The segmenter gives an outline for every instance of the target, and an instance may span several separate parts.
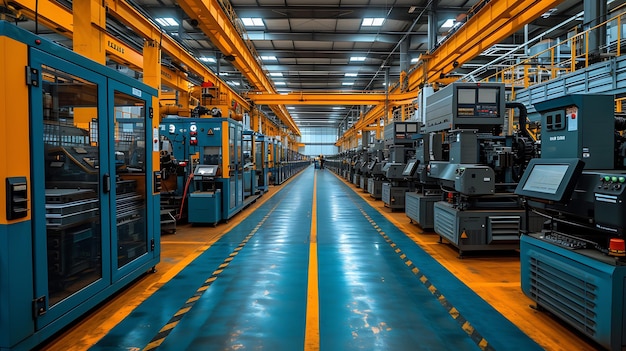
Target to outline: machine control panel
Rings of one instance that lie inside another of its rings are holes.
[[[626,176],[608,175],[601,175],[597,189],[599,189],[611,191],[615,191],[619,192],[624,186],[626,182]]]
[[[594,195],[594,219],[596,228],[609,231],[615,234],[622,234],[626,223],[626,219],[623,214],[625,209],[624,207],[626,200],[626,174],[617,172],[612,174],[608,173],[600,174],[595,184]]]

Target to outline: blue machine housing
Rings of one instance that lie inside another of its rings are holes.
[[[12,70],[24,76],[24,67],[28,67],[27,82],[7,79],[0,84],[13,84],[12,89],[1,89],[6,95],[1,100],[8,102],[0,111],[3,122],[19,139],[7,141],[7,133],[1,143],[14,142],[10,149],[3,146],[0,150],[25,155],[19,162],[10,163],[10,156],[3,155],[4,168],[0,173],[7,198],[0,206],[0,330],[0,350],[30,350],[80,318],[90,310],[152,268],[160,261],[159,193],[160,175],[153,163],[157,153],[151,146],[154,137],[152,103],[157,94],[155,89],[4,21],[0,21],[0,40],[3,50],[0,55],[10,56],[0,70],[0,75],[7,78]],[[11,109],[20,110],[19,118],[10,113]]]
[[[242,147],[243,143],[242,132],[242,125],[237,121],[227,118],[184,118],[171,116],[164,118],[161,122],[162,139],[167,140],[171,145],[173,159],[185,161],[184,171],[177,173],[176,189],[168,189],[180,197],[182,201],[186,201],[193,193],[194,200],[187,202],[188,213],[194,213],[193,218],[187,218],[191,223],[216,223],[215,219],[203,216],[193,206],[208,210],[211,206],[201,201],[207,201],[219,206],[220,217],[217,221],[229,219],[244,208],[243,158]],[[208,196],[207,190],[200,187],[200,183],[193,180],[194,169],[199,165],[214,165],[218,166],[217,174],[213,177],[214,189],[210,192],[215,193],[219,189],[221,200],[218,204],[217,196]]]
[[[536,303],[538,308],[547,310],[608,350],[617,351],[626,348],[626,261],[624,253],[610,247],[611,239],[623,239],[626,191],[626,176],[622,154],[613,150],[622,150],[622,137],[613,137],[619,124],[614,115],[614,95],[575,94],[539,103],[535,105],[542,118],[542,155],[527,168],[515,192],[524,198],[529,209],[544,216],[546,223],[541,231],[528,230],[521,236],[520,253],[522,291]],[[570,169],[584,161],[584,168],[579,176],[572,176],[570,171],[562,171],[567,164]],[[557,165],[562,169],[547,176],[534,165],[551,167]]]
[[[545,241],[542,234],[522,235],[520,246],[521,278],[522,289],[525,294],[536,302],[539,307],[547,310],[565,321],[606,348],[614,351],[621,350],[626,343],[624,339],[626,335],[626,317],[624,313],[626,270],[626,266],[616,265],[616,260],[594,250],[584,250],[584,254]]]

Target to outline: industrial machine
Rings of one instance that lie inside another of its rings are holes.
[[[433,178],[428,175],[428,165],[430,161],[439,161],[443,160],[443,151],[442,139],[439,134],[432,133],[430,134],[418,134],[414,136],[415,158],[409,161],[415,168],[411,174],[411,168],[407,169],[407,174],[413,179],[415,191],[405,192],[405,214],[410,218],[411,222],[420,225],[422,229],[432,230],[434,226],[434,204],[439,201],[444,200],[442,190],[438,183],[437,179]]]
[[[254,151],[255,155],[254,159],[255,165],[255,169],[257,180],[257,187],[259,191],[264,193],[269,191],[269,156],[268,158],[269,142],[270,142],[268,137],[262,134],[257,134],[255,138],[255,146]]]
[[[506,109],[504,85],[499,83],[454,83],[427,97],[425,132],[436,133],[428,140],[442,139],[443,161],[429,160],[427,176],[436,179],[445,194],[445,200],[433,202],[433,226],[436,233],[458,249],[461,257],[465,251],[488,250],[510,250],[519,248],[519,229],[526,225],[527,217],[517,196],[513,193],[517,182],[532,153],[533,145],[531,141],[517,135],[502,135]],[[526,112],[522,104],[516,104],[521,111]],[[526,120],[526,113],[520,113],[520,119]],[[539,226],[540,222],[531,221],[530,225]],[[428,146],[433,153],[434,143]]]
[[[248,197],[252,195],[256,195],[260,193],[259,186],[259,180],[256,168],[257,165],[254,161],[256,154],[255,149],[258,145],[256,140],[258,136],[256,132],[249,130],[243,130],[243,169],[244,197]]]
[[[1,202],[0,221],[0,350],[29,350],[75,321],[94,307],[143,274],[155,267],[160,258],[159,210],[160,174],[158,165],[158,123],[151,112],[158,93],[155,89],[4,21],[0,21],[0,77],[0,100],[3,135],[0,139],[0,154],[4,164],[0,171],[4,184],[0,193],[7,199]]]
[[[369,176],[367,184],[367,192],[375,199],[382,199],[382,186],[384,179],[385,174],[382,170],[385,163],[384,150],[384,143],[381,141],[377,141],[370,146],[371,157],[370,162],[368,165],[368,170]]]
[[[515,192],[524,198],[528,211],[541,215],[547,221],[541,230],[525,229],[521,238],[520,253],[522,291],[534,301],[540,310],[546,310],[609,350],[616,351],[626,349],[626,251],[624,245],[624,229],[626,225],[626,151],[626,139],[620,134],[626,127],[626,120],[614,116],[614,97],[609,95],[581,95],[575,94],[535,104],[535,108],[541,115],[541,131],[542,153],[540,158],[531,160]]]
[[[199,223],[214,224],[223,220],[228,220],[257,198],[259,194],[244,195],[244,162],[242,125],[237,121],[227,118],[183,118],[169,115],[161,120],[162,143],[171,147],[162,147],[163,151],[171,149],[170,159],[177,160],[174,164],[178,167],[175,172],[168,172],[174,178],[164,180],[162,196],[164,202],[172,202],[179,208],[178,217],[183,218],[186,203],[187,220],[191,223]],[[219,213],[218,218],[202,215],[208,208]],[[216,167],[198,167],[208,165]],[[249,171],[249,176],[254,175]]]
[[[415,151],[413,147],[413,137],[420,132],[420,123],[415,121],[405,122],[394,122],[385,126],[384,133],[384,146],[388,153],[388,157],[382,169],[386,179],[382,184],[381,193],[381,198],[385,207],[393,209],[405,209],[405,193],[411,190],[412,183],[403,172],[406,166],[408,160],[414,157]]]

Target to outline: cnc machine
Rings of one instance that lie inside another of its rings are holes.
[[[626,348],[626,265],[624,243],[624,229],[626,225],[626,144],[621,132],[626,129],[625,120],[614,115],[614,97],[610,95],[581,95],[575,94],[535,104],[535,108],[541,115],[541,131],[542,153],[540,158],[531,160],[515,192],[524,198],[528,212],[539,214],[547,221],[541,230],[525,229],[521,237],[520,254],[522,291],[535,302],[538,309],[548,311],[609,350],[617,351]]]

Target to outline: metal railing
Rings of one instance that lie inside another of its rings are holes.
[[[502,82],[514,89],[524,89],[536,84],[543,83],[574,71],[586,68],[595,63],[615,58],[622,55],[626,46],[626,26],[624,22],[626,18],[626,4],[615,9],[613,13],[620,12],[606,21],[579,33],[574,29],[569,32],[571,36],[565,40],[553,39],[546,39],[530,48],[542,50],[524,59],[518,57],[515,64],[505,67],[498,65],[495,73],[481,78],[482,81],[493,81]],[[603,45],[591,45],[601,35],[606,38]]]

